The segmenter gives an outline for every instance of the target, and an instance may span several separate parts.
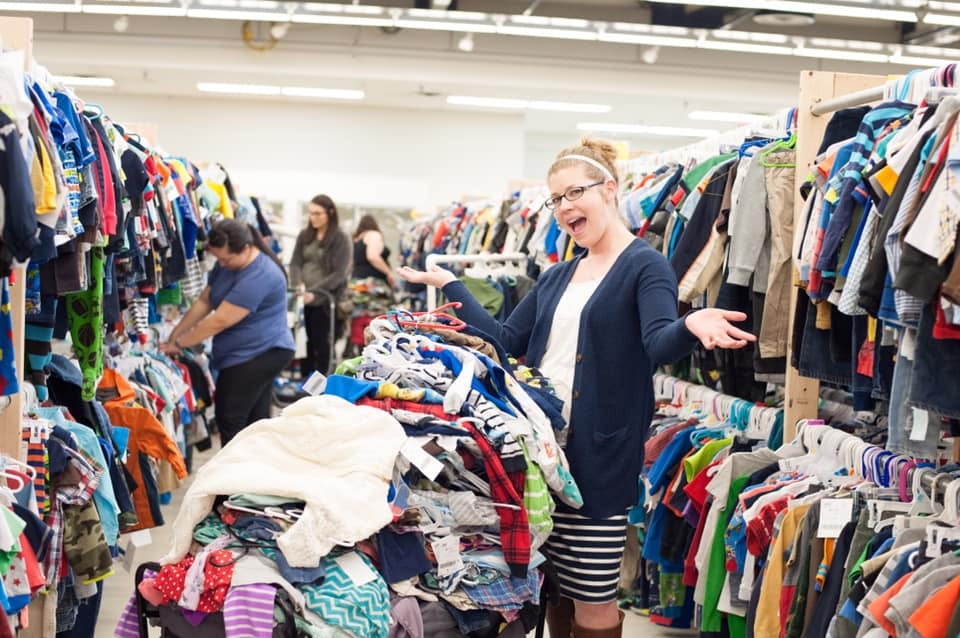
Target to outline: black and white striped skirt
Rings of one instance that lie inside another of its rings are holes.
[[[595,519],[572,513],[558,511],[553,514],[554,530],[542,550],[555,566],[561,595],[581,602],[597,604],[616,600],[621,563],[624,552],[627,529],[627,515],[621,515],[608,518]]]

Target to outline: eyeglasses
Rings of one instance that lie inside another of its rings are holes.
[[[605,179],[586,185],[569,187],[563,194],[548,198],[545,202],[546,207],[552,211],[556,210],[560,205],[563,199],[571,202],[581,198],[589,188],[605,183]]]

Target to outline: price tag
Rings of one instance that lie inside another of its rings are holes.
[[[126,543],[123,549],[124,556],[123,561],[123,566],[126,571],[131,571],[135,565],[135,556],[138,548],[149,546],[152,542],[152,536],[150,530],[140,530],[124,535]]]
[[[316,371],[302,384],[302,389],[309,394],[315,396],[320,394],[324,391],[327,381],[327,377],[318,371]]]
[[[929,424],[929,412],[913,406],[912,411],[913,421],[909,439],[913,441],[925,441],[927,436],[927,432]]]
[[[460,535],[454,535],[442,538],[431,542],[431,543],[438,565],[437,573],[439,578],[444,578],[453,574],[463,569],[464,565],[459,549]]]
[[[820,500],[820,515],[817,538],[838,538],[844,526],[851,521],[853,509],[853,499],[828,499]]]
[[[399,452],[406,458],[426,476],[431,481],[435,480],[443,469],[443,464],[423,449],[415,440],[408,438]]]
[[[377,575],[361,557],[355,552],[350,552],[334,558],[334,560],[353,582],[357,586],[361,586],[370,582],[376,579]]]

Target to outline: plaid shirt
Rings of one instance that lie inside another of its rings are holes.
[[[509,577],[505,576],[488,585],[462,585],[463,592],[482,609],[494,610],[502,613],[521,609],[526,602],[534,602],[539,601],[541,581],[541,573],[537,570],[532,570],[523,578]]]
[[[84,505],[92,499],[104,470],[97,470],[79,454],[64,445],[65,452],[69,455],[68,466],[79,474],[79,482],[74,485],[55,485],[52,507],[45,520],[52,532],[50,548],[45,564],[45,569],[48,585],[52,585],[60,581],[64,572],[64,505]]]
[[[490,444],[474,425],[466,421],[461,421],[460,425],[471,434],[482,453],[485,469],[490,485],[492,497],[495,503],[515,505],[517,509],[510,507],[496,507],[500,520],[500,537],[504,556],[513,576],[519,578],[526,578],[531,556],[531,539],[527,512],[523,503],[522,495],[525,478],[525,472],[506,473],[500,459]]]

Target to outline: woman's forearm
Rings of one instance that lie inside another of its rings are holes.
[[[382,257],[378,256],[372,259],[368,258],[368,262],[377,270],[387,276],[391,275],[392,271],[390,267]]]
[[[209,301],[203,296],[202,296],[194,302],[181,320],[170,334],[169,341],[174,342],[188,333],[205,317],[209,314],[211,309]]]

